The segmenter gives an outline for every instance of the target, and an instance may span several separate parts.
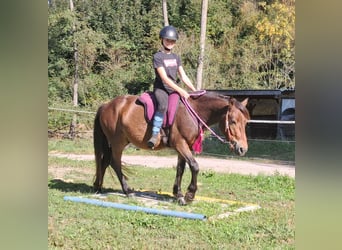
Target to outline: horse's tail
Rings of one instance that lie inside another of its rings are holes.
[[[103,106],[102,107],[101,105],[96,114],[94,122],[93,139],[94,151],[95,155],[96,169],[95,180],[93,185],[96,192],[101,190],[104,174],[106,169],[110,163],[111,155],[111,148],[103,131],[100,122],[100,116]]]

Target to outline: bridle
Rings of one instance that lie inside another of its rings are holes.
[[[181,99],[187,109],[195,121],[197,120],[199,123],[210,131],[210,133],[223,143],[233,146],[235,143],[230,141],[231,135],[229,127],[228,114],[228,110],[226,115],[225,130],[226,134],[228,130],[228,141],[224,139],[223,139],[218,135],[201,119],[197,113],[191,106],[189,102],[183,97],[181,97]]]
[[[228,115],[229,117],[228,110],[226,114],[225,127],[225,133],[228,133],[228,138],[229,140],[232,136],[230,130],[229,123],[229,119]]]

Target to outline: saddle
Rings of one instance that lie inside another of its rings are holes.
[[[174,92],[169,95],[168,102],[168,107],[166,115],[164,119],[161,131],[162,144],[168,145],[169,131],[170,126],[173,124],[180,98],[178,92]],[[144,111],[145,118],[148,123],[152,123],[153,118],[156,111],[157,102],[153,92],[149,91],[140,95],[136,103],[143,104],[145,113]],[[195,142],[192,146],[194,152],[198,154],[202,152],[203,132],[202,126],[199,126],[200,132]],[[191,98],[195,99],[202,95],[206,93],[205,89],[200,91],[195,91],[190,94]]]
[[[138,101],[142,104],[144,105],[145,114],[145,118],[148,123],[151,123],[153,119],[156,109],[157,102],[153,92],[145,92],[139,96]],[[176,92],[174,92],[169,95],[168,102],[168,107],[166,115],[164,118],[163,123],[163,128],[167,128],[171,126],[173,123],[178,106],[180,98],[179,99],[179,94]]]
[[[180,98],[179,99],[179,94],[176,92],[174,92],[169,95],[168,102],[168,108],[166,114],[164,118],[162,127],[160,132],[161,136],[161,140],[164,145],[168,145],[169,133],[169,129],[173,123],[178,106]],[[144,114],[145,118],[148,123],[152,123],[154,115],[157,109],[157,102],[155,96],[153,92],[148,91],[141,94],[138,99],[137,102],[143,105],[144,107]]]

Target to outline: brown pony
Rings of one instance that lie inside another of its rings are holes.
[[[114,170],[120,182],[123,192],[128,195],[134,192],[128,185],[125,177],[122,171],[121,160],[123,150],[130,142],[141,149],[148,149],[147,142],[151,135],[152,129],[152,125],[146,122],[144,115],[144,107],[137,102],[138,96],[128,95],[123,96],[119,96],[107,103],[100,106],[97,112],[94,123],[94,143],[96,167],[96,177],[94,183],[94,188],[96,192],[100,192],[102,187],[105,170],[110,165]],[[197,176],[199,171],[199,167],[192,153],[192,147],[200,132],[202,125],[198,120],[193,118],[183,103],[180,103],[173,123],[169,130],[168,145],[161,143],[153,150],[158,150],[168,147],[174,148],[178,154],[177,172],[173,188],[173,192],[179,203],[183,205],[193,200],[197,189]],[[203,122],[210,126],[218,123],[220,129],[230,144],[230,149],[234,151],[238,155],[242,156],[248,151],[248,146],[245,128],[247,122],[250,118],[248,110],[246,109],[247,99],[239,103],[235,98],[221,96],[211,93],[207,93],[197,97],[189,98],[188,102]],[[186,162],[189,166],[191,171],[192,177],[184,198],[181,188],[181,183]]]

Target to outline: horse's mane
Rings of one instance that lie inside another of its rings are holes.
[[[204,95],[200,96],[201,98],[200,102],[201,101],[205,101],[203,102],[209,101],[205,99],[217,98],[227,100],[227,101],[232,103],[235,107],[241,111],[248,120],[250,119],[250,115],[248,109],[243,105],[235,98],[230,96],[227,96],[220,94],[212,92],[206,92]]]
[[[236,107],[243,113],[246,118],[247,119],[249,120],[250,119],[250,115],[248,109],[238,101],[234,98],[235,101],[234,102],[235,107]]]

